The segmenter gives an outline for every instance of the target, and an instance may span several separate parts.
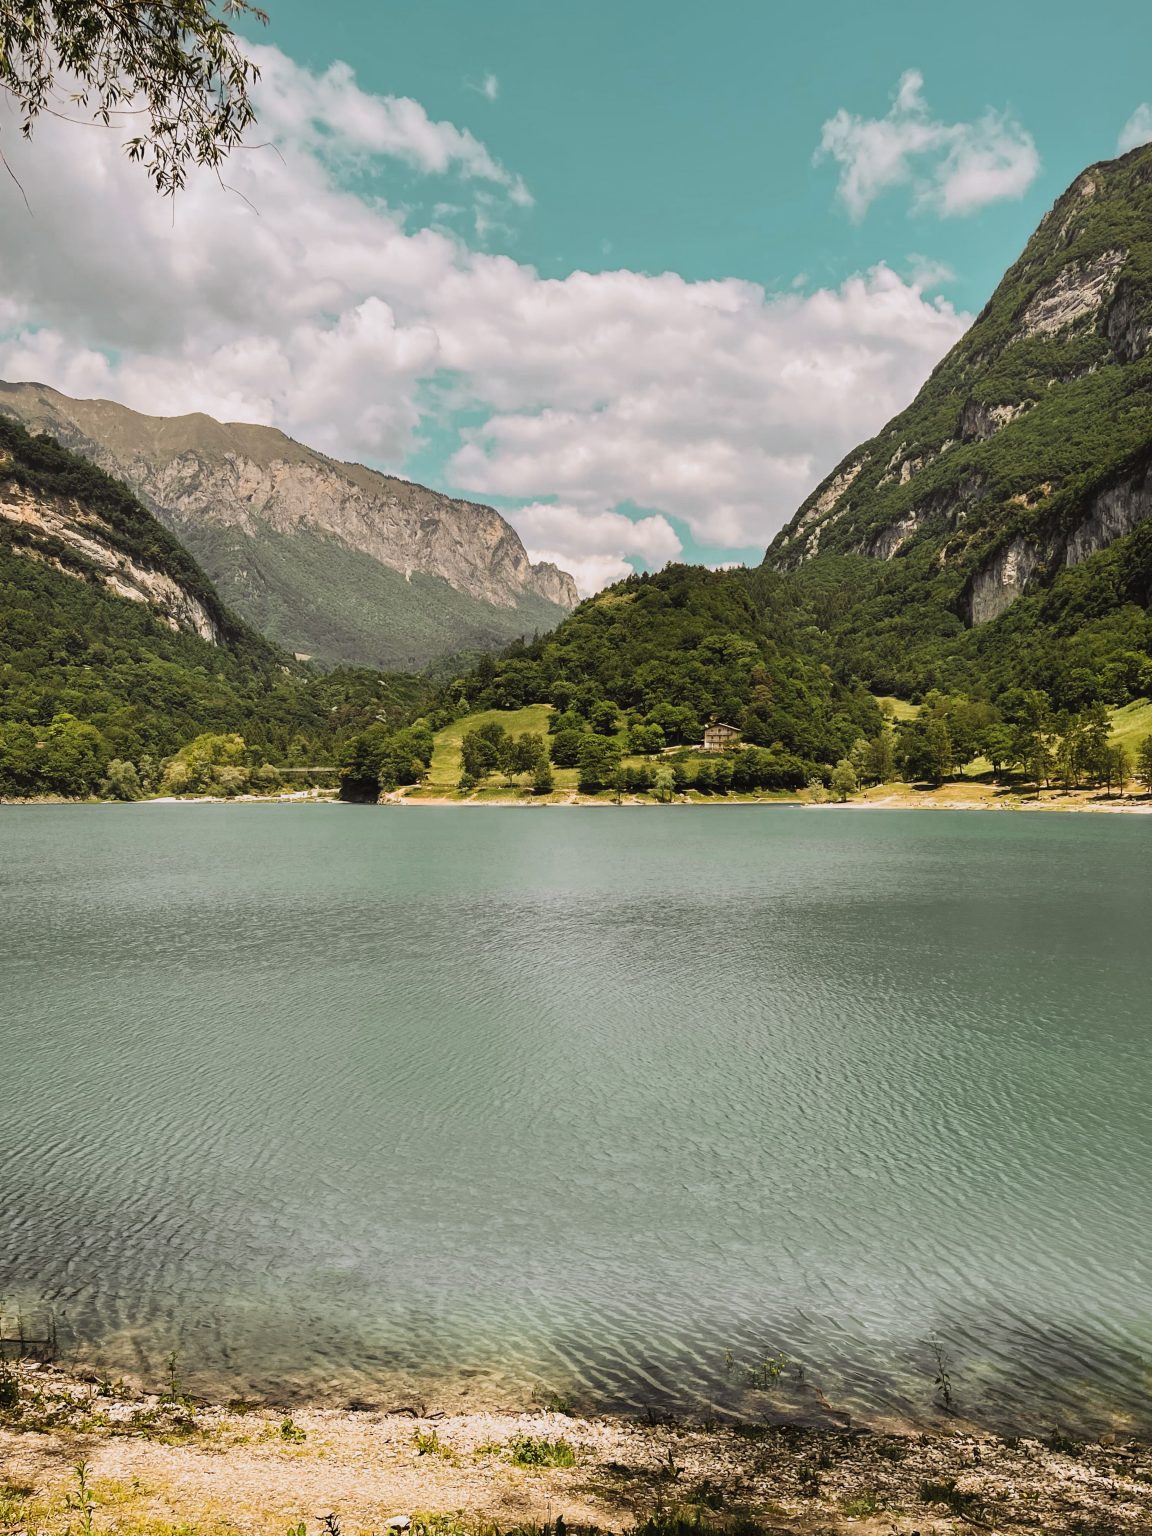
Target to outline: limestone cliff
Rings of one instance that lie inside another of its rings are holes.
[[[116,527],[77,499],[49,496],[35,492],[5,476],[5,457],[0,454],[0,522],[6,524],[12,553],[44,562],[65,575],[98,580],[111,594],[145,604],[173,631],[189,633],[217,645],[222,639],[219,624],[203,599],[169,573],[134,556],[124,548]]]
[[[391,665],[420,664],[453,649],[498,647],[518,634],[551,627],[578,602],[572,578],[551,564],[532,565],[515,530],[493,508],[439,494],[415,483],[329,458],[268,427],[219,421],[202,414],[171,418],[148,417],[106,400],[74,400],[38,384],[0,384],[0,408],[34,431],[47,432],[125,482],[202,563],[226,599],[243,616],[295,651],[334,659]]]

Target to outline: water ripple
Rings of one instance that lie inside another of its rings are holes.
[[[1152,825],[1118,818],[858,817],[700,811],[547,814],[150,807],[0,810],[0,986],[5,1003],[0,1139],[0,1294],[29,1307],[52,1305],[82,1346],[121,1366],[149,1369],[173,1346],[201,1378],[268,1391],[521,1393],[534,1383],[621,1410],[668,1406],[932,1420],[937,1347],[944,1351],[961,1411],[1000,1424],[1107,1423],[1146,1414],[1152,1129],[1143,926]],[[781,1352],[795,1362],[767,1394],[748,1388],[741,1371]]]

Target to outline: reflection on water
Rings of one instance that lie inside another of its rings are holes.
[[[119,1367],[149,1369],[174,1345],[202,1385],[377,1399],[520,1400],[533,1384],[592,1406],[848,1414],[860,1419],[932,1418],[942,1357],[959,1412],[992,1423],[1099,1427],[1147,1414],[1152,1328],[1146,1291],[1152,1163],[1144,909],[1152,824],[1133,818],[687,810],[537,811],[142,806],[0,810],[0,982],[7,1005],[0,1154],[0,1295],[50,1305],[88,1351]]]

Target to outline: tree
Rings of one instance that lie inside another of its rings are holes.
[[[536,764],[533,779],[533,793],[537,795],[545,795],[550,794],[554,791],[555,783],[553,772],[547,757],[542,757]]]
[[[40,767],[43,788],[53,793],[74,797],[91,795],[95,791],[108,755],[107,745],[99,731],[92,725],[78,720],[67,712],[54,717],[47,731],[41,752]]]
[[[938,785],[951,776],[954,767],[952,743],[947,718],[943,713],[928,713],[928,706],[916,720],[903,722],[900,731],[900,758],[905,778],[911,782],[926,780]]]
[[[831,776],[831,789],[836,798],[842,802],[846,801],[852,794],[856,793],[859,787],[856,773],[850,760],[845,758],[837,762]]]
[[[1152,795],[1152,734],[1142,739],[1137,748],[1136,757],[1136,777],[1148,795]]]
[[[37,742],[37,732],[33,726],[24,722],[0,723],[0,796],[22,797],[34,794],[38,791],[40,774],[40,752]]]
[[[474,782],[481,780],[496,769],[499,764],[499,744],[492,741],[491,737],[478,731],[469,731],[464,733],[461,744],[463,776]]]
[[[142,790],[136,767],[132,762],[114,758],[108,764],[105,771],[105,777],[100,786],[102,797],[124,801],[134,801],[141,798]]]
[[[582,730],[568,729],[559,732],[552,738],[550,753],[552,762],[559,767],[571,768],[577,766],[582,745],[588,733]]]
[[[1090,777],[1099,783],[1108,779],[1110,766],[1109,749],[1111,726],[1106,706],[1098,701],[1089,705],[1083,712],[1079,724],[1083,765]]]
[[[538,734],[526,732],[516,739],[515,758],[518,773],[535,773],[540,764],[548,762],[548,751],[543,737]]]
[[[863,774],[871,783],[884,784],[889,782],[894,778],[896,770],[894,731],[886,726],[867,744],[863,756]]]
[[[661,803],[670,803],[673,797],[675,789],[673,770],[666,766],[662,766],[656,770],[654,786],[655,798]]]
[[[578,787],[582,793],[595,794],[610,786],[614,781],[619,760],[619,751],[614,741],[608,738],[589,733],[584,736],[581,744],[578,761],[579,776]]]
[[[1106,780],[1109,793],[1114,785],[1123,797],[1132,769],[1131,757],[1126,747],[1120,742],[1106,747]]]
[[[606,700],[600,700],[592,706],[588,716],[592,729],[598,734],[605,736],[613,736],[617,731],[618,712],[616,705]]]
[[[664,749],[666,742],[664,731],[660,726],[640,723],[631,726],[628,733],[628,748],[630,752],[639,755],[656,755]]]
[[[979,750],[990,762],[995,776],[999,778],[1006,767],[1010,767],[1015,760],[1013,732],[1010,727],[1002,723],[993,723],[985,728],[979,739]]]
[[[184,184],[190,164],[216,168],[239,143],[255,116],[249,92],[259,72],[224,18],[247,15],[265,24],[268,16],[248,0],[0,0],[0,86],[17,105],[23,137],[30,138],[41,113],[57,114],[60,106],[87,114],[93,123],[142,122],[144,128],[125,144],[130,158],[141,163],[159,192],[172,193]]]

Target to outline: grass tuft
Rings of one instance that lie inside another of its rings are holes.
[[[508,1455],[513,1464],[524,1467],[554,1467],[563,1468],[575,1466],[577,1461],[576,1450],[565,1438],[550,1439],[543,1437],[517,1436],[508,1444]]]

